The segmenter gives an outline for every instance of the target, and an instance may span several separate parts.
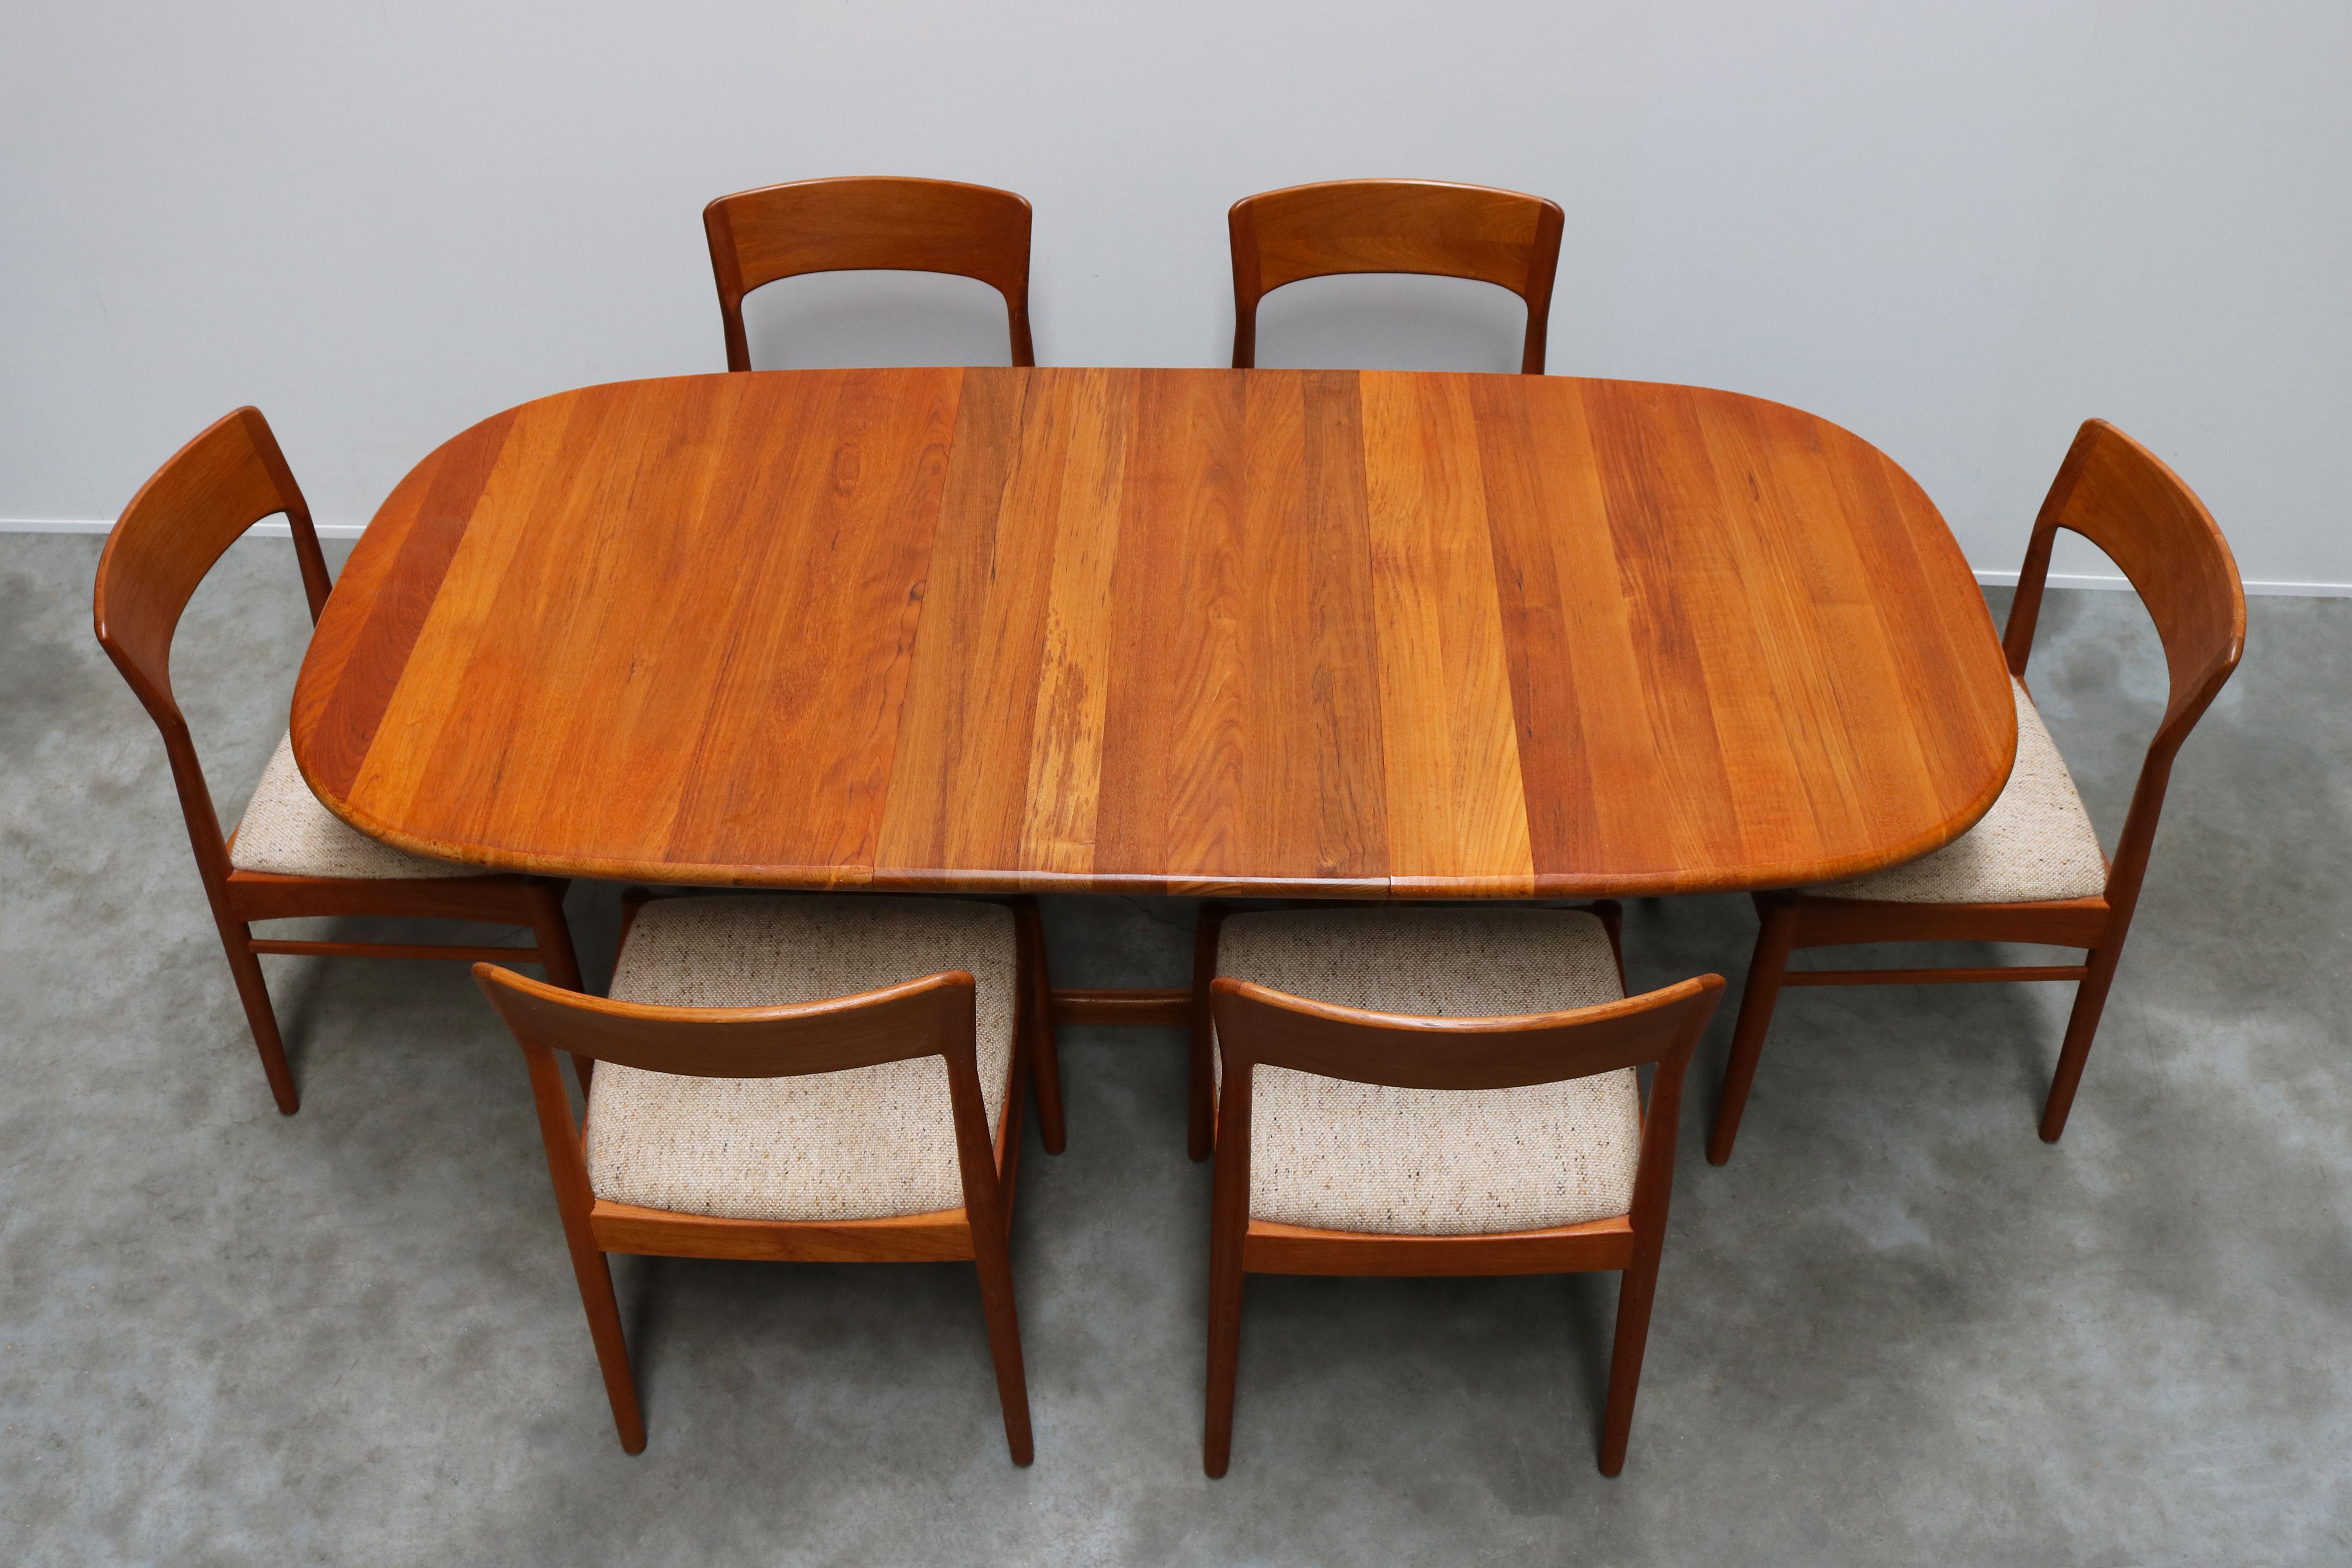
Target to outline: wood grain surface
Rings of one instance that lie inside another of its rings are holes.
[[[1852,434],[1792,408],[1704,388],[1548,377],[1361,372],[894,368],[696,376],[582,388],[493,416],[428,456],[383,503],[331,596],[295,694],[295,755],[321,800],[361,829],[415,852],[499,868],[677,883],[1378,897],[1580,896],[1775,888],[1855,875],[1921,855],[1964,831],[1998,795],[2014,752],[2014,717],[1998,637],[1964,560],[1930,500],[1894,462]]]

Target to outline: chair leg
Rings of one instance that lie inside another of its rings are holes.
[[[277,1106],[282,1114],[292,1115],[299,1110],[299,1099],[262,970],[250,946],[249,925],[224,921],[219,926],[229,966]]]
[[[2063,1131],[2103,1012],[2105,1002],[2119,961],[2121,943],[2115,941],[2093,952],[2087,962],[2085,977],[2080,982],[2041,1123],[2040,1135],[2045,1142],[2056,1142]]]
[[[1030,1083],[1018,1068],[1011,1086],[1001,1122],[1004,1153],[998,1172],[1000,1228],[1009,1244],[1013,1228],[1018,1174],[1028,1102],[1024,1097],[1030,1092]]]
[[[1622,1470],[1645,1349],[1663,1241],[1638,1247],[1634,1257],[1622,1274],[1599,1462],[1601,1474],[1613,1477]]]
[[[1196,1041],[1191,1050],[1188,1091],[1188,1155],[1195,1164],[1208,1160],[1213,1152],[1213,1080],[1210,1047]]]
[[[1797,931],[1798,910],[1793,899],[1759,901],[1761,925],[1745,983],[1724,1083],[1706,1152],[1708,1163],[1719,1166],[1727,1163],[1742,1118]]]
[[[574,1244],[570,1251],[621,1445],[628,1454],[641,1453],[647,1442],[605,1253]]]
[[[1203,1458],[1205,1474],[1213,1479],[1224,1477],[1229,1467],[1237,1375],[1239,1333],[1244,1279],[1239,1236],[1228,1238],[1222,1225],[1213,1236],[1208,1319],[1207,1378]]]
[[[1066,1131],[1055,1025],[1050,1016],[1050,997],[1044,1005],[1048,1010],[1037,1026],[1033,1048],[1033,1087],[1038,1112],[1041,1144],[1045,1153],[1059,1156],[1066,1148]]]
[[[1220,918],[1213,910],[1203,910],[1196,927],[1195,961],[1192,1000],[1192,1013],[1188,1075],[1188,1154],[1196,1164],[1208,1159],[1213,1151],[1213,1028],[1209,1006],[1209,988],[1215,976]]]
[[[1622,991],[1629,991],[1622,948],[1622,906],[1615,900],[1598,900],[1591,905],[1591,911],[1601,922],[1612,951],[1612,957]]]
[[[530,899],[531,921],[538,957],[551,984],[577,993],[584,988],[562,906],[564,883],[532,887]]]
[[[537,957],[546,974],[549,983],[577,993],[585,990],[562,904],[567,883],[533,884],[528,900]],[[583,1097],[589,1092],[594,1061],[588,1057],[574,1054],[571,1058],[576,1081]]]
[[[1053,1015],[1052,993],[1042,922],[1033,901],[1016,907],[1017,930],[1029,951],[1031,980],[1030,1007],[1035,1020],[1032,1040],[1032,1080],[1038,1112],[1041,1144],[1047,1154],[1059,1155],[1066,1149],[1066,1134],[1055,1023]]]
[[[1196,1164],[1207,1161],[1213,1152],[1213,1088],[1209,1050],[1196,1046],[1192,1051],[1190,1070],[1188,1128],[1188,1156]]]
[[[1034,1442],[1014,1296],[1004,1235],[994,1226],[973,1226],[971,1231],[975,1261],[1009,1450],[1013,1464],[1026,1467],[1034,1459]]]

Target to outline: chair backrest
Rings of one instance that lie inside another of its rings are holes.
[[[2057,531],[2063,528],[2088,538],[2120,567],[2148,611],[2165,651],[2169,677],[2168,704],[2147,753],[2112,865],[2107,901],[2127,918],[2145,868],[2173,757],[2241,660],[2245,631],[2244,595],[2232,552],[2210,512],[2183,480],[2145,447],[2106,421],[2093,419],[2082,425],[2036,519],[2004,636],[2004,651],[2012,674],[2024,677]]]
[[[2000,643],[2011,675],[2025,676],[2059,528],[2083,534],[2123,569],[2156,626],[2172,688],[2145,758],[2107,875],[2107,904],[2125,921],[2138,897],[2176,754],[2246,652],[2246,590],[2237,577],[2237,561],[2203,500],[2154,453],[2101,418],[2085,418],[2041,507]]]
[[[1224,976],[1211,985],[1211,1005],[1223,1062],[1216,1151],[1219,1185],[1247,1194],[1253,1067],[1264,1064],[1354,1082],[1426,1089],[1494,1089],[1557,1082],[1644,1064],[1654,1064],[1635,1181],[1632,1223],[1640,1229],[1661,1218],[1671,1186],[1682,1080],[1692,1051],[1714,1011],[1725,982],[1709,973],[1617,1003],[1527,1016],[1434,1018],[1381,1014],[1304,999]]]
[[[1027,308],[1032,207],[1019,195],[985,186],[922,178],[873,176],[828,178],[789,183],[721,196],[704,208],[704,222],[720,303],[730,372],[751,369],[740,306],[744,295],[773,280],[813,272],[868,269],[930,271],[971,277],[999,290],[1008,309],[1012,363],[1017,367],[1035,364]]]
[[[225,843],[187,728],[171,689],[170,653],[177,624],[197,586],[226,550],[257,521],[282,511],[289,522],[312,619],[320,615],[331,586],[310,514],[269,426],[258,410],[247,405],[221,417],[166,461],[132,498],[110,533],[97,570],[92,609],[97,637],[162,731],[201,870],[209,887],[228,873]]]
[[[954,1131],[971,1220],[978,1226],[998,1208],[994,1157],[977,1068],[974,979],[965,971],[946,972],[856,995],[774,1007],[711,1009],[662,1006],[603,999],[538,982],[495,964],[480,962],[472,969],[478,984],[516,1039],[527,1060],[551,1173],[566,1206],[577,1199],[583,1217],[589,1189],[584,1155],[553,1052],[657,1072],[708,1078],[779,1078],[833,1072],[936,1055],[946,1060]]]
[[[1498,285],[1520,296],[1528,311],[1521,369],[1527,374],[1543,373],[1549,312],[1564,221],[1562,208],[1548,199],[1495,188],[1433,181],[1375,179],[1310,184],[1253,195],[1234,204],[1228,213],[1236,317],[1233,368],[1254,367],[1256,306],[1264,295],[1296,280],[1347,273],[1396,273],[1458,277]]]

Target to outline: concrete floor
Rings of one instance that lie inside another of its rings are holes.
[[[1801,992],[1787,999],[1732,1165],[1700,1160],[1730,1008],[1701,1052],[1630,1464],[1611,1481],[1593,1464],[1613,1282],[1601,1279],[1252,1283],[1231,1478],[1199,1471],[1208,1171],[1184,1160],[1181,1037],[1168,1032],[1065,1031],[1070,1151],[1024,1156],[1014,1255],[1038,1434],[1033,1469],[1007,1464],[968,1269],[623,1261],[618,1271],[652,1436],[640,1458],[618,1449],[564,1255],[517,1053],[457,965],[268,960],[306,1101],[292,1120],[273,1110],[203,903],[154,731],[89,637],[91,538],[0,537],[0,1004],[8,1020],[0,1147],[0,1557],[14,1563],[2287,1563],[2352,1560],[2352,1258],[2344,944],[2352,877],[2352,604],[2257,600],[2248,661],[2183,755],[2133,942],[2065,1142],[2045,1148],[2033,1126],[2071,986]],[[236,546],[183,625],[176,678],[229,818],[278,735],[305,630],[289,546]],[[2153,636],[2126,595],[2055,594],[2034,671],[2045,710],[2110,843],[2163,692]],[[1180,901],[1062,900],[1048,910],[1064,984],[1181,984],[1190,912]],[[1637,985],[1715,968],[1738,984],[1754,928],[1743,898],[1636,903],[1627,941]],[[593,982],[607,965],[617,890],[583,885],[572,906]]]

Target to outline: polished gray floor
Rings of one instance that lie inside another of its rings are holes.
[[[563,1253],[517,1053],[457,965],[269,960],[305,1099],[297,1118],[274,1112],[205,913],[154,731],[93,645],[88,610],[94,539],[0,537],[0,1005],[6,1016],[0,1158],[0,1557],[15,1563],[2295,1563],[2352,1561],[2352,1152],[2343,1044],[2352,866],[2352,604],[2257,600],[2245,667],[2183,755],[2133,943],[2066,1140],[2044,1147],[2033,1124],[2071,987],[2042,985],[1797,993],[1785,1003],[1734,1163],[1717,1171],[1698,1158],[1730,1011],[1701,1050],[1631,1462],[1612,1481],[1593,1468],[1612,1281],[1253,1281],[1231,1477],[1199,1472],[1207,1173],[1183,1158],[1181,1039],[1165,1032],[1065,1031],[1070,1150],[1024,1157],[1014,1253],[1038,1436],[1034,1468],[1006,1463],[972,1279],[962,1266],[798,1267],[625,1260],[618,1270],[652,1436],[642,1458],[618,1450]],[[234,548],[183,626],[174,674],[228,818],[278,736],[305,627],[289,547],[257,540]],[[2133,599],[2054,595],[2034,673],[2045,710],[2110,843],[2162,696],[2160,658]],[[1049,909],[1056,977],[1067,984],[1181,984],[1191,910],[1180,901],[1062,900]],[[1634,903],[1627,940],[1637,984],[1716,968],[1738,984],[1754,927],[1741,898]],[[581,886],[572,906],[593,981],[608,963],[616,889]]]

